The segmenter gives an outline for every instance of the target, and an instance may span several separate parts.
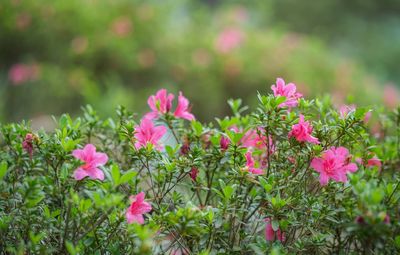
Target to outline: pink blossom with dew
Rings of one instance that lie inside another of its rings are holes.
[[[308,142],[316,144],[319,144],[319,140],[311,135],[313,130],[313,129],[310,123],[306,121],[304,121],[304,116],[300,113],[299,119],[299,123],[292,126],[292,128],[288,135],[289,139],[291,137],[295,137],[296,140],[300,142]]]
[[[136,222],[134,223],[142,224],[144,223],[144,219],[143,214],[150,212],[152,209],[152,207],[150,203],[144,201],[145,196],[144,192],[139,192],[136,196],[132,196],[130,197],[131,203],[126,213],[127,222],[130,224]]]
[[[249,172],[253,174],[258,175],[264,174],[264,171],[262,169],[258,168],[255,167],[255,163],[253,157],[252,158],[252,154],[249,150],[245,155],[246,159],[246,168]]]
[[[199,171],[196,167],[192,167],[192,168],[189,174],[192,180],[195,181],[196,181],[197,176],[199,172]]]
[[[382,164],[381,160],[375,157],[374,157],[370,159],[368,159],[367,164],[368,167],[376,167],[380,170],[382,166]]]
[[[31,81],[33,81],[37,79],[39,75],[39,67],[35,64],[30,65],[26,64],[14,64],[10,69],[8,75],[9,79],[13,85],[19,85],[26,82]]]
[[[226,28],[219,34],[215,43],[215,47],[218,52],[221,53],[225,54],[230,52],[241,45],[244,39],[244,35],[242,31],[236,28]]]
[[[266,240],[269,241],[274,242],[272,241],[278,240],[282,243],[285,239],[284,233],[279,229],[279,227],[277,231],[274,231],[272,225],[270,217],[263,220],[266,222],[265,235]]]
[[[298,105],[298,100],[302,97],[301,93],[296,92],[296,84],[292,83],[285,84],[285,81],[281,78],[277,78],[276,82],[276,86],[275,84],[271,86],[272,91],[273,89],[274,95],[275,97],[279,96],[283,96],[286,97],[286,101],[280,104],[279,107],[286,107],[290,108],[295,107]]]
[[[88,176],[92,179],[104,180],[104,173],[97,167],[104,165],[108,160],[108,156],[104,153],[100,153],[96,152],[95,146],[91,144],[87,144],[83,149],[77,149],[72,152],[72,155],[76,158],[86,163],[82,166],[81,166],[74,171],[74,178],[77,180],[81,180]]]
[[[187,98],[183,96],[182,92],[179,92],[178,100],[178,104],[174,113],[174,116],[178,118],[182,118],[190,121],[195,119],[194,115],[190,113],[189,106],[189,102]]]
[[[342,105],[339,109],[339,114],[342,119],[345,119],[350,112],[355,111],[356,107],[355,105]]]
[[[158,150],[162,150],[163,148],[159,141],[163,137],[167,130],[166,127],[162,126],[154,126],[152,120],[147,118],[143,118],[141,121],[140,125],[136,126],[134,132],[134,136],[136,140],[135,144],[135,148],[138,149],[146,147],[149,144],[153,144],[156,149]]]
[[[229,138],[223,135],[222,135],[220,139],[220,147],[222,151],[224,151],[228,149],[230,142]]]
[[[351,156],[346,148],[342,147],[335,148],[334,146],[329,149],[324,151],[321,158],[314,158],[311,162],[311,166],[316,171],[320,173],[320,184],[324,186],[328,183],[329,179],[332,179],[338,182],[347,182],[347,173],[351,172],[355,172],[358,168],[355,163],[349,163],[350,158]]]
[[[168,93],[166,89],[159,89],[161,90],[157,91],[156,95],[152,95],[149,97],[147,102],[152,111],[146,114],[144,118],[154,119],[158,117],[163,114],[169,113],[172,107],[172,102],[174,98],[174,96],[172,93]]]

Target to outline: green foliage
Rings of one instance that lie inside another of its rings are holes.
[[[399,108],[391,113],[376,109],[384,128],[382,135],[371,135],[370,127],[362,120],[369,109],[360,108],[341,118],[328,99],[307,101],[302,98],[298,107],[289,111],[278,106],[287,98],[259,94],[259,106],[252,113],[238,100],[229,100],[234,115],[208,124],[195,121],[188,124],[167,114],[156,122],[169,128],[165,141],[165,150],[159,151],[152,146],[138,149],[134,146],[135,117],[121,106],[117,110],[117,119],[102,120],[90,106],[85,107],[82,117],[74,119],[66,114],[55,120],[57,126],[53,132],[33,132],[28,123],[2,124],[1,129],[0,176],[0,252],[14,254],[36,253],[43,254],[61,253],[78,254],[169,254],[175,252],[186,254],[273,254],[300,253],[305,254],[398,253],[400,245],[399,211],[400,121]],[[348,175],[349,183],[331,182],[321,187],[318,174],[310,165],[312,159],[319,156],[331,146],[344,146],[353,154],[348,160],[352,162],[359,158],[357,171]],[[95,144],[98,151],[106,153],[110,161],[100,169],[105,175],[104,182],[88,178],[78,181],[73,178],[73,171],[82,164],[72,156],[72,151],[89,143]],[[130,197],[144,190],[145,200],[152,204],[152,212],[145,214],[145,224],[128,224],[125,217]],[[321,143],[316,145],[287,138],[288,134],[301,112],[314,128],[313,134]],[[253,129],[257,138],[268,145],[251,148],[254,158],[265,157],[266,163],[256,162],[263,169],[265,173],[257,176],[249,172],[245,155],[249,150],[243,141]],[[267,218],[274,234],[284,233],[283,240],[268,241],[265,237]],[[381,168],[366,164],[373,157],[382,159],[383,164]],[[32,134],[32,155],[26,148],[26,134]],[[224,136],[231,140],[227,148],[221,148],[220,139]],[[195,179],[190,173],[195,167],[199,172]]]

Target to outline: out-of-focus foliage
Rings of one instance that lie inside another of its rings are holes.
[[[2,120],[15,120],[65,112],[76,113],[82,104],[89,103],[95,106],[102,115],[112,114],[117,104],[124,104],[130,109],[138,109],[139,114],[147,95],[157,87],[166,87],[173,91],[184,90],[195,106],[194,112],[198,118],[207,120],[227,113],[228,109],[224,103],[228,98],[241,96],[246,103],[253,104],[255,90],[265,91],[273,82],[272,78],[283,76],[290,80],[296,77],[297,83],[306,96],[330,92],[339,102],[345,100],[359,104],[368,104],[381,102],[382,94],[374,78],[349,59],[336,56],[321,41],[269,26],[263,26],[261,16],[272,17],[274,4],[265,5],[256,2],[249,6],[229,5],[216,8],[194,1],[116,1],[72,0],[68,1],[20,0],[12,0],[0,2],[0,115]],[[354,99],[346,97],[350,94],[357,95]],[[266,6],[270,7],[269,11],[262,12]]]

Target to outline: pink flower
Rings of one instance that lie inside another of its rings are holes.
[[[160,89],[156,94],[149,97],[148,100],[148,104],[152,111],[146,114],[145,118],[151,119],[155,119],[162,115],[166,114],[170,112],[172,107],[172,102],[174,99],[174,94],[168,93],[166,89]],[[187,98],[183,96],[182,92],[179,91],[178,102],[174,115],[177,118],[181,118],[189,120],[193,120],[195,119],[194,115],[190,113],[189,106],[189,102]]]
[[[183,96],[182,92],[179,92],[178,100],[178,104],[174,113],[174,116],[178,118],[182,118],[190,121],[195,119],[194,115],[190,113],[189,108],[189,102],[187,98]]]
[[[356,108],[355,105],[342,105],[339,109],[339,113],[341,118],[344,119],[345,119],[350,112],[355,111]]]
[[[35,80],[38,78],[39,74],[39,66],[36,64],[30,64],[32,65],[26,64],[14,64],[9,71],[8,76],[11,83],[15,85],[19,85],[26,82]]]
[[[192,167],[191,172],[189,174],[192,180],[195,181],[196,181],[197,176],[199,172],[199,171],[196,167]]]
[[[130,18],[126,16],[122,16],[114,20],[112,24],[112,32],[116,35],[120,37],[123,37],[128,36],[132,29],[132,24]]]
[[[126,213],[127,222],[130,224],[134,222],[139,223],[137,224],[142,224],[144,223],[144,219],[143,214],[150,212],[152,209],[152,205],[147,202],[143,201],[145,196],[144,192],[141,192],[135,196],[131,196],[130,198],[131,200],[131,204]]]
[[[97,153],[95,146],[91,144],[87,144],[83,149],[77,149],[72,152],[72,155],[76,158],[86,163],[82,166],[81,166],[74,171],[74,178],[77,180],[81,180],[87,176],[88,176],[92,179],[104,180],[104,173],[97,167],[104,165],[108,160],[108,156],[104,153]]]
[[[154,126],[153,121],[147,118],[143,118],[140,124],[140,125],[135,127],[134,136],[136,139],[135,146],[136,150],[147,146],[147,144],[153,144],[157,150],[162,150],[163,146],[159,143],[160,140],[166,132],[166,127],[162,126]]]
[[[217,39],[215,45],[216,50],[220,53],[224,53],[225,54],[230,52],[241,45],[244,39],[244,35],[242,31],[236,28],[227,28],[219,34]]]
[[[270,218],[266,218],[264,221],[266,222],[265,235],[266,240],[269,241],[275,241],[276,239],[282,242],[285,240],[285,236],[284,235],[279,228],[277,231],[274,231],[272,225],[271,220]]]
[[[296,92],[296,85],[293,83],[289,83],[285,85],[285,81],[281,78],[277,78],[276,82],[276,86],[275,84],[271,86],[272,91],[273,89],[274,95],[275,97],[279,96],[283,96],[286,97],[286,101],[280,104],[279,107],[286,107],[290,108],[295,107],[298,105],[298,99],[302,97],[302,94]]]
[[[374,166],[378,167],[379,171],[381,169],[382,165],[382,164],[381,160],[375,157],[372,158],[367,161],[367,166],[370,167],[374,167]]]
[[[171,93],[168,94],[166,89],[161,89],[155,94],[157,95],[152,95],[149,97],[147,102],[152,111],[151,112],[146,114],[145,117],[146,118],[154,119],[162,115],[167,113],[171,110],[172,106],[172,102],[175,96]]]
[[[316,171],[320,173],[320,185],[326,185],[330,178],[338,182],[347,182],[347,172],[354,172],[358,169],[356,163],[349,163],[350,156],[348,150],[343,147],[334,148],[336,147],[332,147],[323,153],[321,158],[314,158],[311,162],[311,166]]]
[[[33,151],[33,142],[34,138],[33,134],[29,133],[27,134],[26,134],[25,138],[22,144],[23,149],[31,156],[29,157],[32,157]]]
[[[267,143],[267,137],[265,136],[260,128],[256,129],[258,130],[251,129],[247,131],[244,135],[241,140],[242,146],[246,147],[247,148],[255,149],[266,150],[268,146],[269,144],[269,148],[270,154],[274,152],[275,148],[271,137],[268,138],[269,141]]]
[[[222,135],[220,139],[220,147],[222,151],[224,151],[228,149],[230,142],[229,138],[223,135]]]
[[[246,159],[246,168],[249,172],[253,174],[258,175],[264,174],[264,171],[262,169],[253,167],[255,166],[254,158],[253,160],[252,154],[249,150],[245,155]]]
[[[306,121],[304,121],[304,116],[300,113],[299,119],[299,123],[292,126],[292,130],[289,132],[288,137],[295,137],[296,140],[300,142],[308,142],[316,144],[320,144],[319,143],[318,139],[312,136],[311,136],[313,129],[310,123]]]

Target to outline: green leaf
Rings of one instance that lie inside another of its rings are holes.
[[[77,254],[77,250],[76,249],[72,243],[68,241],[66,241],[65,246],[69,254],[73,255]]]
[[[192,127],[194,131],[196,136],[201,136],[202,132],[203,132],[203,128],[201,123],[197,121],[192,121]]]
[[[128,182],[134,178],[137,174],[137,172],[133,171],[129,172],[128,172],[123,175],[120,179],[120,180],[119,184],[123,184]]]
[[[279,228],[279,221],[275,220],[273,220],[271,224],[272,224],[272,227],[274,231],[277,231]]]
[[[119,168],[117,164],[113,164],[111,167],[111,173],[113,181],[116,187],[117,186],[119,185],[120,176],[120,172]]]
[[[6,174],[8,167],[8,165],[6,161],[2,161],[0,164],[0,180],[3,179],[3,178]]]

